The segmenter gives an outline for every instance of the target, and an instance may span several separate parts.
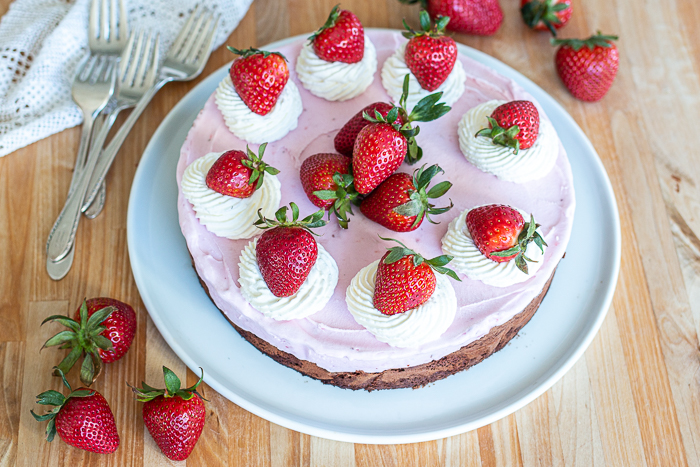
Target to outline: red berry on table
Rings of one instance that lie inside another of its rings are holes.
[[[435,19],[441,16],[450,17],[450,22],[445,26],[448,30],[461,33],[486,36],[495,34],[503,21],[503,13],[498,0],[399,0],[403,3],[420,3],[427,10],[431,17]]]
[[[303,161],[300,170],[300,177],[303,189],[311,202],[318,207],[334,213],[341,227],[347,228],[349,223],[348,214],[353,214],[351,205],[357,201],[358,196],[353,184],[354,178],[349,174],[351,163],[351,159],[341,154],[327,153],[320,153],[311,156]]]
[[[403,21],[408,31],[403,33],[405,37],[409,39],[405,49],[404,59],[407,66],[416,78],[422,88],[432,92],[444,83],[454,68],[458,53],[455,41],[450,37],[444,36],[444,29],[450,20],[449,17],[439,17],[433,27],[427,12],[421,10],[420,17],[422,31],[417,32],[412,29]]]
[[[229,72],[234,88],[239,96],[251,111],[260,115],[267,115],[274,107],[289,78],[289,71],[286,63],[286,59],[281,53],[264,51],[253,48],[242,50],[229,47],[227,48],[234,53],[240,55],[232,64]]]
[[[280,171],[261,161],[267,144],[266,142],[259,147],[258,156],[247,147],[247,153],[237,150],[231,150],[223,153],[213,164],[206,175],[206,185],[211,189],[224,195],[239,198],[248,198],[258,189],[262,186],[265,172],[276,176]]]
[[[483,129],[476,133],[476,137],[483,136],[491,138],[495,144],[512,148],[515,155],[522,149],[527,149],[533,146],[538,136],[540,119],[538,110],[532,102],[522,100],[508,102],[497,107],[488,118],[489,128]]]
[[[325,24],[309,38],[313,44],[314,51],[320,59],[330,62],[356,63],[362,60],[364,53],[364,29],[357,16],[347,10],[342,10],[336,5],[332,10]]]
[[[521,5],[521,15],[526,25],[532,29],[540,31],[549,30],[552,34],[556,36],[556,31],[565,25],[571,17],[573,10],[571,4],[571,0],[522,0]]]
[[[57,433],[62,440],[72,446],[95,453],[112,453],[119,447],[120,441],[113,415],[108,403],[102,395],[96,391],[84,388],[72,390],[60,369],[55,368],[69,391],[68,397],[57,391],[51,390],[42,393],[37,396],[37,404],[55,406],[51,411],[43,415],[38,415],[31,411],[34,418],[38,421],[48,421],[46,432],[47,441],[51,442]]]
[[[340,130],[334,138],[334,146],[337,152],[346,156],[352,157],[355,140],[361,129],[371,123],[363,117],[364,112],[373,117],[375,111],[377,111],[385,118],[390,110],[394,108],[393,104],[382,102],[377,102],[368,105],[352,117]],[[402,120],[400,113],[397,119],[397,124],[402,125],[406,122]]]
[[[618,39],[618,36],[604,35],[599,33],[585,40],[571,39],[552,39],[552,45],[560,45],[555,56],[555,67],[564,84],[577,99],[592,102],[600,100],[607,93],[613,82],[619,66],[619,57],[618,50],[613,41]]]
[[[202,432],[205,422],[206,412],[202,398],[196,390],[203,380],[203,371],[201,377],[192,387],[181,389],[181,381],[172,371],[164,366],[163,370],[166,389],[156,389],[142,382],[142,388],[132,388],[139,402],[144,402],[143,411],[144,423],[152,437],[165,456],[176,461],[185,460],[192,452]]]
[[[438,165],[429,166],[426,170],[425,165],[414,172],[413,176],[405,173],[395,173],[386,180],[366,198],[362,202],[360,209],[366,217],[393,231],[404,232],[416,230],[426,217],[430,223],[435,223],[428,216],[441,214],[451,209],[452,205],[441,208],[436,208],[430,203],[430,199],[439,198],[451,188],[452,184],[447,181],[440,182],[428,190],[429,182],[439,173],[445,173]]]
[[[316,261],[318,253],[318,247],[311,229],[323,226],[327,223],[322,220],[325,211],[321,210],[299,221],[299,211],[297,206],[293,201],[290,205],[292,212],[292,221],[287,220],[287,206],[280,208],[275,214],[276,220],[266,219],[258,212],[259,219],[254,225],[266,230],[260,237],[256,246],[256,256],[261,274],[270,291],[277,297],[286,297],[295,294],[305,281]]]
[[[474,208],[466,215],[466,226],[476,247],[487,257],[496,262],[506,262],[514,260],[517,267],[526,274],[528,273],[527,261],[531,261],[525,254],[528,244],[534,242],[543,251],[543,247],[548,245],[536,230],[539,225],[535,223],[534,216],[530,217],[529,221],[525,222],[520,212],[510,206],[493,204]]]
[[[440,273],[448,275],[456,280],[460,280],[454,271],[444,266],[452,260],[452,256],[444,255],[428,260],[398,241],[379,237],[385,240],[393,240],[401,245],[390,248],[380,261],[376,272],[373,302],[375,308],[385,315],[392,315],[405,312],[421,305],[427,301],[435,291],[436,281],[434,271]]]
[[[59,345],[72,350],[57,367],[56,375],[69,372],[76,362],[84,355],[84,359],[80,371],[80,378],[83,384],[89,386],[94,382],[101,372],[103,363],[111,363],[120,359],[129,349],[135,335],[136,327],[136,316],[132,307],[125,303],[109,298],[94,298],[83,302],[80,308],[75,312],[75,320],[67,316],[55,315],[46,318],[41,324],[57,321],[70,329],[62,331],[46,341],[42,348]]]

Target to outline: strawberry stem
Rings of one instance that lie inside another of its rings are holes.
[[[268,219],[262,215],[262,209],[257,210],[259,219],[253,224],[261,229],[281,227],[302,227],[310,233],[314,235],[319,235],[310,229],[321,227],[327,224],[323,219],[324,210],[322,209],[298,221],[299,213],[298,207],[294,202],[290,202],[290,206],[292,211],[292,221],[287,221],[287,207],[285,206],[276,211],[275,216],[276,220]]]
[[[202,383],[204,371],[200,366],[201,375],[198,381],[192,387],[181,389],[181,381],[174,372],[163,365],[164,380],[166,389],[158,389],[150,386],[142,381],[142,388],[137,388],[127,383],[134,393],[138,402],[147,402],[161,396],[168,398],[177,396],[185,400],[189,400],[196,395],[200,399],[205,400],[197,391],[197,387]]]
[[[618,40],[618,36],[612,35],[604,35],[598,30],[597,34],[593,35],[587,39],[582,40],[580,39],[551,39],[551,45],[555,46],[560,45],[570,46],[574,51],[578,51],[585,46],[594,51],[595,47],[612,48],[612,41]]]
[[[537,262],[524,255],[530,242],[534,242],[539,248],[542,253],[544,253],[544,246],[548,246],[542,236],[536,230],[539,226],[534,219],[534,215],[531,214],[530,221],[525,223],[522,230],[519,234],[517,244],[506,250],[498,251],[490,253],[490,256],[503,257],[508,257],[515,254],[517,255],[514,259],[517,267],[526,274],[529,274],[527,262]]]
[[[395,246],[387,249],[390,253],[383,259],[384,264],[392,264],[407,256],[412,256],[413,266],[417,267],[424,263],[428,264],[430,268],[439,273],[444,274],[458,281],[462,281],[453,270],[445,267],[453,258],[453,256],[447,255],[443,255],[427,260],[421,255],[408,247],[398,240],[390,238],[386,238],[379,236],[380,239],[387,241],[394,241],[401,246]]]
[[[268,56],[273,54],[279,56],[288,62],[285,56],[281,53],[276,51],[272,52],[259,49],[251,47],[248,49],[237,49],[227,45],[227,49],[233,53],[241,56],[241,58],[247,58],[254,55],[258,54],[263,55],[263,58],[267,58]]]

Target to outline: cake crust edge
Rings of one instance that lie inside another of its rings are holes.
[[[525,309],[505,323],[493,328],[483,337],[442,358],[420,365],[404,368],[389,369],[381,372],[370,373],[359,370],[354,372],[330,372],[309,361],[303,360],[281,350],[250,332],[242,329],[230,320],[226,314],[220,311],[238,333],[258,350],[280,364],[295,370],[303,375],[316,379],[324,383],[345,389],[370,391],[388,389],[412,388],[416,389],[465,370],[481,362],[503,348],[531,320],[548,291],[556,270],[556,268],[539,294],[534,298]],[[206,283],[197,275],[200,283],[211,300],[211,296]]]

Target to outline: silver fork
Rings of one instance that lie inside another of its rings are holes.
[[[88,42],[91,53],[120,56],[125,49],[130,35],[125,0],[92,0],[89,19]],[[110,129],[114,121],[103,113],[97,118],[93,132],[99,131],[106,121]],[[98,196],[104,200],[106,193],[104,182],[100,188]],[[98,214],[88,211],[84,214],[89,218],[93,218]],[[96,150],[102,150],[101,145]]]
[[[127,41],[129,34],[125,0],[92,0],[89,17],[88,32],[88,43],[90,51],[93,56],[108,56],[114,58],[119,57]],[[105,119],[101,113],[96,118],[92,119],[87,127],[84,124],[81,136],[81,142],[69,190],[69,196],[75,189],[90,149],[95,145],[88,145],[92,137],[102,126]],[[47,270],[51,278],[57,280],[63,278],[69,270],[73,260],[74,250],[72,247],[60,261],[53,261],[47,257]],[[103,185],[98,194],[102,199],[105,195],[105,190]]]
[[[95,118],[108,102],[115,89],[117,58],[108,56],[90,56],[82,65],[73,83],[72,90],[73,99],[81,108],[85,118],[81,140],[81,149],[86,152],[90,133]],[[81,202],[85,192],[80,187],[86,186],[91,173],[85,173],[90,170],[89,161],[80,170],[74,188],[69,194],[68,198],[51,231],[47,243],[47,261],[58,261],[66,257],[70,251],[74,234],[72,227],[72,217],[71,212],[76,211],[79,219]],[[85,153],[79,155],[84,158]],[[75,195],[80,191],[79,197]],[[79,220],[74,220],[75,225]]]
[[[87,210],[93,202],[101,200],[97,196],[99,188],[120,148],[134,124],[158,90],[170,81],[185,81],[192,80],[200,74],[209,57],[212,43],[219,19],[209,12],[200,14],[197,6],[184,25],[170,49],[158,74],[158,80],[141,98],[136,107],[104,150],[92,175],[87,193],[82,207],[83,211]],[[98,213],[104,205],[98,205]]]

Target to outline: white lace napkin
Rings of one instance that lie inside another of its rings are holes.
[[[15,0],[0,21],[0,157],[48,136],[82,123],[82,114],[71,98],[71,85],[76,66],[87,52],[87,34],[90,0]],[[126,0],[130,29],[156,32],[160,34],[161,51],[167,51],[194,7],[198,4],[221,15],[213,47],[217,48],[224,42],[246,13],[253,0]]]

